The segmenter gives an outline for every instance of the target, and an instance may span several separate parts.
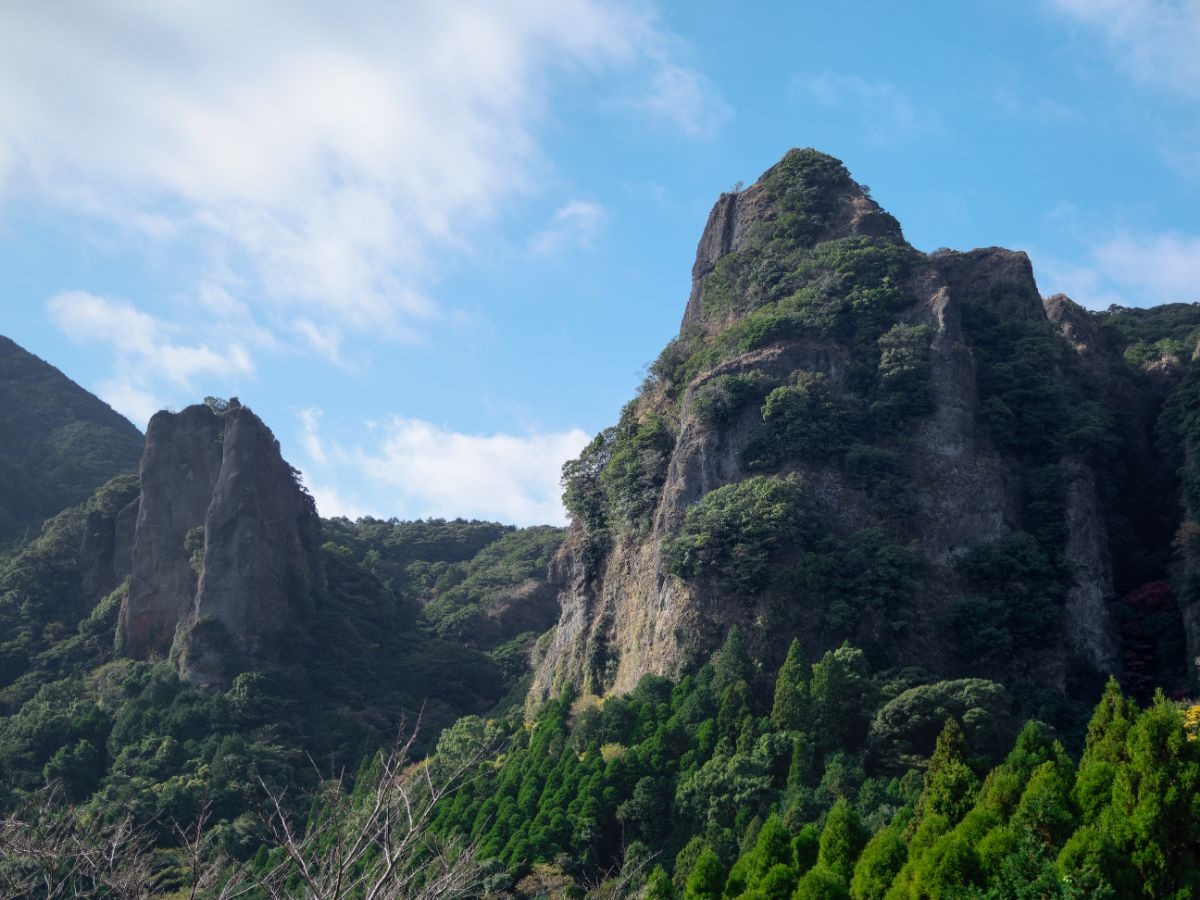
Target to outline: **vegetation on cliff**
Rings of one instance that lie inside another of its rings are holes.
[[[721,196],[702,239],[685,321],[621,416],[562,470],[569,531],[478,522],[317,519],[265,425],[241,436],[248,464],[229,467],[227,489],[264,453],[277,477],[217,492],[227,421],[249,416],[238,404],[192,408],[204,438],[191,447],[183,414],[162,417],[164,465],[77,495],[0,563],[0,887],[56,881],[75,893],[217,895],[230,884],[264,896],[360,896],[378,874],[394,896],[785,898],[1189,896],[1200,892],[1200,708],[1184,698],[1196,687],[1200,608],[1200,304],[1089,313],[1062,297],[1040,298],[1025,255],[997,249],[920,254],[835,158],[794,150],[750,189]],[[124,659],[114,639],[130,587],[130,523],[148,508],[173,521],[167,548],[143,560],[144,602],[165,624],[153,651]],[[233,547],[274,552],[256,580],[276,593],[263,628],[237,618],[264,592],[247,590]],[[229,665],[208,682],[190,677],[188,653],[201,644]],[[217,570],[229,577],[219,614],[191,608]],[[399,722],[420,720],[417,737],[390,753]],[[172,480],[180,469],[193,473],[194,510]],[[266,495],[285,496],[288,516],[253,508]],[[157,559],[170,559],[172,579],[155,579]],[[93,863],[119,844],[111,871]]]

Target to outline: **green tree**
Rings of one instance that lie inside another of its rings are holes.
[[[685,900],[721,900],[725,878],[725,871],[716,853],[709,847],[705,847],[699,855],[688,877],[684,894]]]
[[[865,655],[862,651],[844,642],[841,647],[825,653],[820,661],[812,666],[811,695],[811,708],[814,728],[821,750],[855,749],[861,746],[866,736],[869,712],[872,707],[872,687]]]
[[[879,830],[867,843],[856,863],[850,885],[850,896],[855,900],[882,900],[896,875],[900,872],[907,858],[908,849],[903,837],[901,828],[897,825],[889,825]]]
[[[844,798],[839,798],[828,814],[820,839],[817,866],[831,872],[842,882],[848,886],[859,854],[866,840],[866,835],[857,814]]]
[[[798,640],[794,639],[791,643],[784,663],[780,669],[776,681],[770,721],[777,730],[798,730],[805,724],[807,718],[808,678],[811,673],[811,667],[805,662],[804,655]]]

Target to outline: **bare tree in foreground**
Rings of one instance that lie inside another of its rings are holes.
[[[267,832],[271,863],[265,872],[234,864],[210,845],[207,806],[191,826],[176,826],[184,875],[183,889],[189,897],[228,900],[244,896],[314,900],[443,900],[478,895],[483,873],[473,845],[441,839],[431,828],[435,805],[478,775],[495,748],[482,745],[457,762],[409,762],[416,735],[415,729],[385,753],[351,791],[342,776],[325,782],[313,800],[306,822],[290,810],[283,792],[273,791],[260,781],[266,796],[259,813]],[[0,897],[100,897],[134,900],[155,895],[152,839],[129,815],[108,825],[61,801],[58,785],[51,785],[31,797],[23,809],[0,820]]]
[[[477,776],[495,747],[479,746],[465,759],[448,764],[436,759],[412,765],[410,754],[417,734],[415,729],[376,762],[374,772],[349,791],[342,777],[325,782],[305,826],[301,826],[285,805],[283,795],[265,789],[267,800],[261,814],[280,860],[269,873],[256,875],[255,886],[272,898],[392,900],[436,900],[478,895],[483,876],[474,843],[461,844],[440,838],[431,828],[435,806]]]
[[[127,815],[112,824],[98,821],[64,802],[58,784],[53,783],[32,795],[22,809],[0,819],[0,894],[6,897],[41,897],[48,898],[102,896],[120,898],[140,898],[150,895],[150,841],[146,833],[135,826],[132,816]]]

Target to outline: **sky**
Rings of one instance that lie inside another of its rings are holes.
[[[634,396],[646,368],[680,326],[697,239],[719,193],[753,181],[792,147],[811,146],[842,159],[922,250],[998,245],[1028,251],[1043,295],[1061,292],[1092,308],[1200,301],[1200,0],[1025,0],[916,3],[599,0],[387,0],[333,4],[308,0],[0,0],[0,331],[57,367],[143,428],[155,410],[236,395],[272,428],[326,516],[477,517],[525,525],[563,522],[558,470]]]

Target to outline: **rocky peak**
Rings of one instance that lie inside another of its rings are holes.
[[[287,624],[311,602],[306,595],[322,575],[315,549],[317,522],[312,500],[300,486],[269,428],[246,406],[214,402],[189,407],[178,413],[160,412],[150,420],[140,472],[141,496],[133,542],[129,592],[122,609],[119,629],[122,652],[135,658],[176,657],[184,677],[197,684],[223,684],[242,665],[277,657],[279,637]]]
[[[930,255],[931,262],[954,296],[964,302],[986,306],[1000,317],[1039,322],[1046,322],[1047,315],[1035,281],[1031,263],[1026,253],[997,247],[989,247],[963,252],[941,250]]]
[[[530,701],[555,695],[565,682],[598,694],[630,691],[645,674],[678,674],[706,658],[735,623],[745,630],[752,652],[771,669],[795,636],[813,658],[844,640],[871,648],[883,665],[919,665],[934,674],[995,676],[1019,663],[1022,675],[1061,687],[1073,665],[1107,673],[1114,667],[1112,562],[1094,474],[1063,439],[1071,402],[1043,424],[1037,406],[1083,396],[1066,367],[1056,364],[1055,335],[1026,254],[999,248],[923,254],[906,244],[899,225],[835,159],[811,150],[793,150],[748,189],[720,195],[700,238],[681,332],[655,364],[644,391],[570,469],[568,495],[577,498],[576,520],[555,564],[564,584],[560,623],[543,646]],[[1038,586],[1013,589],[1055,597],[1049,614],[1038,596],[1021,596],[1031,612],[1019,612],[1002,593],[1009,568],[1039,527],[1058,543],[1047,551],[1059,563],[1029,565]],[[978,596],[990,590],[997,627],[1016,650],[979,661],[951,629],[986,613]],[[853,587],[865,555],[911,567],[878,579],[910,585],[885,602],[874,585]],[[1048,643],[1028,622],[1036,612],[1064,639]],[[778,514],[781,525],[764,531],[757,523]]]
[[[712,210],[698,245],[692,272],[692,286],[683,319],[683,328],[702,322],[700,301],[705,280],[725,255],[753,244],[767,242],[777,230],[791,231],[793,237],[810,244],[845,236],[864,235],[903,241],[899,223],[870,198],[865,188],[853,179],[839,159],[810,149],[793,149],[748,188],[721,194]]]

